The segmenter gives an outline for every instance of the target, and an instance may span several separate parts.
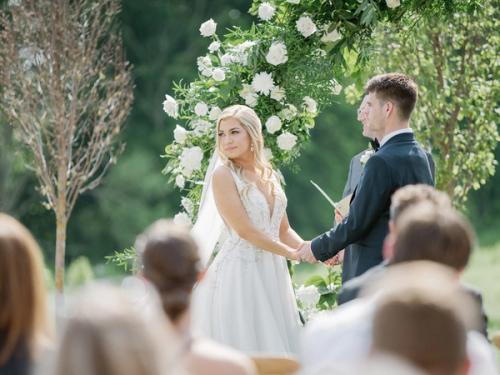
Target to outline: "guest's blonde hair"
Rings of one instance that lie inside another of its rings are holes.
[[[152,310],[141,310],[144,306],[135,306],[132,300],[124,291],[108,286],[102,286],[88,288],[83,294],[74,299],[78,302],[72,308],[65,327],[56,362],[56,375],[85,375],[89,374],[130,375],[153,375],[178,374],[176,363],[180,354],[180,347],[176,338],[169,330],[170,326],[159,306],[151,305]]]
[[[0,213],[0,300],[2,304],[0,311],[0,332],[4,333],[3,345],[0,349],[0,366],[8,360],[19,345],[26,345],[32,358],[36,355],[39,348],[51,335],[51,329],[47,319],[46,292],[42,254],[38,245],[28,229],[15,219],[5,214]]]
[[[241,169],[231,160],[226,157],[222,151],[218,135],[220,128],[220,123],[225,119],[233,118],[237,120],[247,132],[250,138],[254,157],[255,165],[265,185],[271,184],[273,196],[275,192],[276,183],[273,179],[274,171],[271,165],[264,155],[264,140],[262,132],[262,125],[260,119],[252,108],[244,105],[233,105],[224,109],[217,120],[216,129],[216,149],[221,159],[244,180]]]

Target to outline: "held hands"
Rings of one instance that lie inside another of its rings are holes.
[[[311,242],[309,241],[305,241],[298,250],[299,256],[300,261],[305,261],[309,263],[316,263],[318,262],[316,258],[314,256],[312,252],[311,246]]]
[[[325,261],[324,264],[329,266],[333,266],[338,265],[343,263],[344,258],[344,254],[345,250],[342,250],[333,257]]]

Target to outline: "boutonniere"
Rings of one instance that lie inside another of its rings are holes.
[[[373,149],[368,149],[361,155],[360,160],[360,162],[363,167],[367,162],[368,160],[375,152]]]

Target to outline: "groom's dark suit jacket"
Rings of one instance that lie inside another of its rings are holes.
[[[315,258],[321,261],[329,259],[350,244],[350,262],[343,267],[343,282],[363,273],[370,268],[382,262],[382,243],[388,231],[389,210],[392,194],[402,186],[421,183],[434,185],[433,170],[433,165],[426,153],[416,141],[412,133],[403,133],[395,136],[390,139],[369,159],[364,168],[359,182],[353,194],[349,214],[340,225],[317,237],[312,241],[311,246]]]

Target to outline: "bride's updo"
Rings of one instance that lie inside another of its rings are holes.
[[[221,148],[218,135],[221,122],[226,119],[233,118],[239,121],[239,122],[247,132],[250,138],[253,151],[256,168],[260,171],[260,175],[265,184],[271,184],[273,195],[274,191],[275,183],[272,178],[274,172],[271,165],[264,155],[264,140],[262,132],[262,125],[261,121],[253,109],[244,105],[233,105],[224,109],[217,120],[216,127],[216,149],[221,159],[241,177],[243,178],[241,169],[225,156]]]
[[[166,219],[162,219],[155,222],[142,234],[138,238],[136,242],[136,248],[142,258],[143,274],[156,288],[160,295],[164,311],[174,324],[189,307],[192,289],[197,280],[200,270],[198,250],[195,242],[186,228],[174,224]]]

